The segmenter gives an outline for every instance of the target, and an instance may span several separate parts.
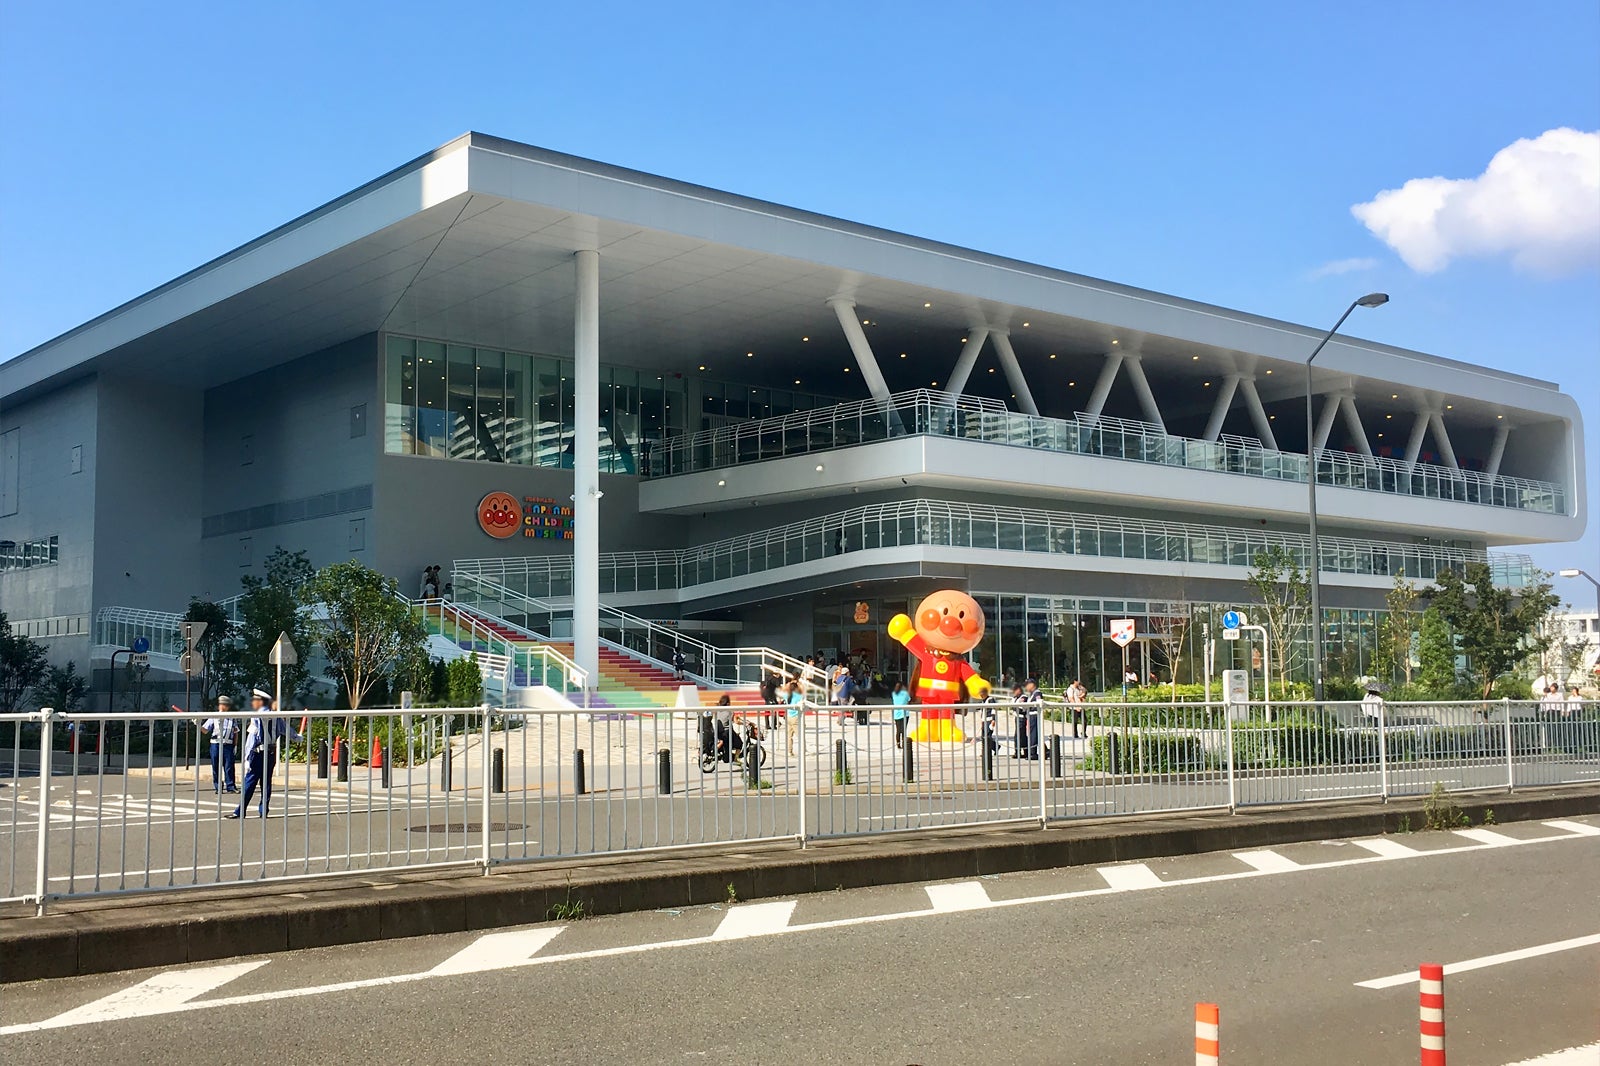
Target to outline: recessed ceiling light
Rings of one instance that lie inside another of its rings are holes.
[[[1069,387],[1075,387],[1076,383],[1075,381],[1069,381],[1068,383]]]
[[[960,339],[962,343],[966,343],[968,340],[967,336]]]
[[[1388,420],[1392,420],[1393,415],[1391,414],[1386,414],[1385,417]]]
[[[699,365],[697,370],[704,371],[708,368],[704,365]]]
[[[925,307],[923,308],[931,308],[932,305],[931,302],[925,302],[923,306]]]
[[[825,469],[823,464],[817,464],[815,467],[815,471],[820,473]]]
[[[1269,369],[1264,372],[1268,375],[1271,375],[1274,371],[1271,369]]]
[[[1504,415],[1497,415],[1497,420],[1503,420]]]
[[[904,359],[907,358],[907,353],[903,352],[901,353],[900,354],[900,358]]]
[[[862,322],[863,325],[867,325],[871,322],[867,319],[863,319]]]
[[[755,352],[745,352],[743,356],[747,359],[753,359],[757,356]],[[1272,373],[1269,369],[1268,374]]]
[[[1398,399],[1398,394],[1391,394],[1391,399]]]
[[[1022,324],[1023,328],[1028,328],[1031,324],[1025,320]]]
[[[1276,419],[1276,415],[1270,415],[1269,417],[1269,421],[1275,420]]]
[[[1204,387],[1210,387],[1212,383],[1213,382],[1207,381],[1203,382]]]
[[[1377,434],[1377,439],[1382,439],[1385,435],[1381,432]]]
[[[803,342],[809,342],[809,336],[803,336],[802,339]]]
[[[1453,405],[1447,404],[1446,406],[1446,410],[1453,410]]]
[[[932,386],[937,387],[937,381],[934,381],[930,382],[931,387]]]
[[[1049,356],[1050,359],[1056,359],[1057,357],[1056,353],[1050,353]]]
[[[995,368],[990,367],[992,368],[988,368],[988,373],[990,373],[991,374],[995,372]]]
[[[1193,361],[1198,361],[1200,357],[1197,355],[1195,355],[1191,357],[1192,362]]]
[[[850,367],[846,366],[847,367],[843,367],[843,372],[845,373],[849,373],[850,371]]]
[[[795,379],[794,383],[795,385],[799,385],[801,384],[801,380],[799,379]]]
[[[1112,345],[1117,345],[1121,342],[1120,341],[1116,339],[1111,340]]]
[[[717,483],[718,487],[725,487],[727,483],[725,480],[719,480]]]

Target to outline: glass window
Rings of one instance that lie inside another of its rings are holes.
[[[447,390],[447,375],[444,345],[438,342],[418,340],[415,349],[415,364],[417,409],[415,428],[416,454],[443,457],[449,455],[449,417],[446,400]]]
[[[506,419],[505,385],[506,378],[504,353],[494,350],[476,349],[476,378],[477,398],[474,425],[476,431],[478,456],[492,462],[505,462],[505,445],[504,434]]]
[[[533,357],[518,353],[505,353],[505,408],[506,418],[503,436],[506,462],[520,465],[534,464],[533,410],[534,396],[531,373]]]
[[[448,457],[460,459],[481,459],[485,457],[479,445],[476,421],[476,396],[477,374],[476,351],[472,347],[452,344],[447,346],[448,369],[447,376]]]
[[[416,432],[416,395],[415,340],[392,336],[387,339],[387,359],[385,393],[385,452],[414,455],[417,449]]]

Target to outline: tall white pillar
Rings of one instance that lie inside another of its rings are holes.
[[[1439,449],[1447,467],[1452,470],[1459,470],[1457,458],[1443,421],[1442,412],[1434,411],[1431,417],[1431,423]]]
[[[1023,413],[1036,416],[1040,413],[1022,372],[1015,352],[1010,343],[1008,330],[994,330],[992,334],[994,346],[1012,392],[1016,397]]]
[[[1312,450],[1319,452],[1326,449],[1328,439],[1331,433],[1333,423],[1343,403],[1342,394],[1335,393],[1327,396],[1315,427]]]
[[[1164,422],[1145,373],[1142,368],[1142,360],[1139,354],[1130,353],[1124,357],[1124,363],[1130,382],[1134,389],[1146,421],[1155,425],[1165,432]]]
[[[880,401],[887,402],[890,394],[887,384],[856,314],[856,304],[850,297],[836,295],[826,301],[836,314],[871,396]]]
[[[1105,364],[1094,386],[1084,413],[1092,419],[1100,415],[1107,400],[1111,389],[1123,361],[1123,354],[1119,351],[1113,351],[1107,355]]]
[[[1240,377],[1238,373],[1230,373],[1224,377],[1221,388],[1218,392],[1209,418],[1203,434],[1203,439],[1210,442],[1217,442],[1236,393]]]
[[[1373,458],[1373,452],[1364,425],[1361,420],[1353,394],[1345,394],[1341,407],[1345,416],[1347,428],[1351,434],[1357,450],[1365,457],[1369,459]]]
[[[1491,477],[1498,476],[1512,425],[1509,421],[1502,420],[1497,422],[1496,432],[1491,447],[1490,453],[1485,466],[1485,473]]]
[[[976,326],[970,330],[962,351],[950,375],[945,391],[951,398],[959,398],[963,393],[988,334],[988,327]]]
[[[1407,473],[1412,471],[1419,459],[1421,449],[1427,429],[1431,420],[1431,413],[1426,410],[1422,410],[1417,413],[1406,449],[1404,460]]]
[[[599,507],[601,495],[598,476],[599,428],[599,255],[594,249],[575,252],[576,286],[575,338],[574,473],[573,623],[574,659],[588,674],[588,688],[597,688],[599,683]]]
[[[1253,376],[1241,376],[1240,387],[1257,433],[1267,451],[1279,451],[1273,430],[1256,388]]]

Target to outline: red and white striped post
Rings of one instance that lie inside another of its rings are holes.
[[[1419,968],[1420,1014],[1420,1066],[1442,1066],[1446,1064],[1443,983],[1443,966],[1436,964],[1422,964]]]
[[[1219,1009],[1217,1004],[1207,1003],[1197,1003],[1195,1009],[1195,1066],[1219,1066]]]

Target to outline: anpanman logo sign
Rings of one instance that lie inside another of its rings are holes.
[[[478,523],[484,532],[497,539],[508,539],[517,535],[522,526],[522,505],[513,495],[502,491],[494,491],[486,495],[478,506]]]

